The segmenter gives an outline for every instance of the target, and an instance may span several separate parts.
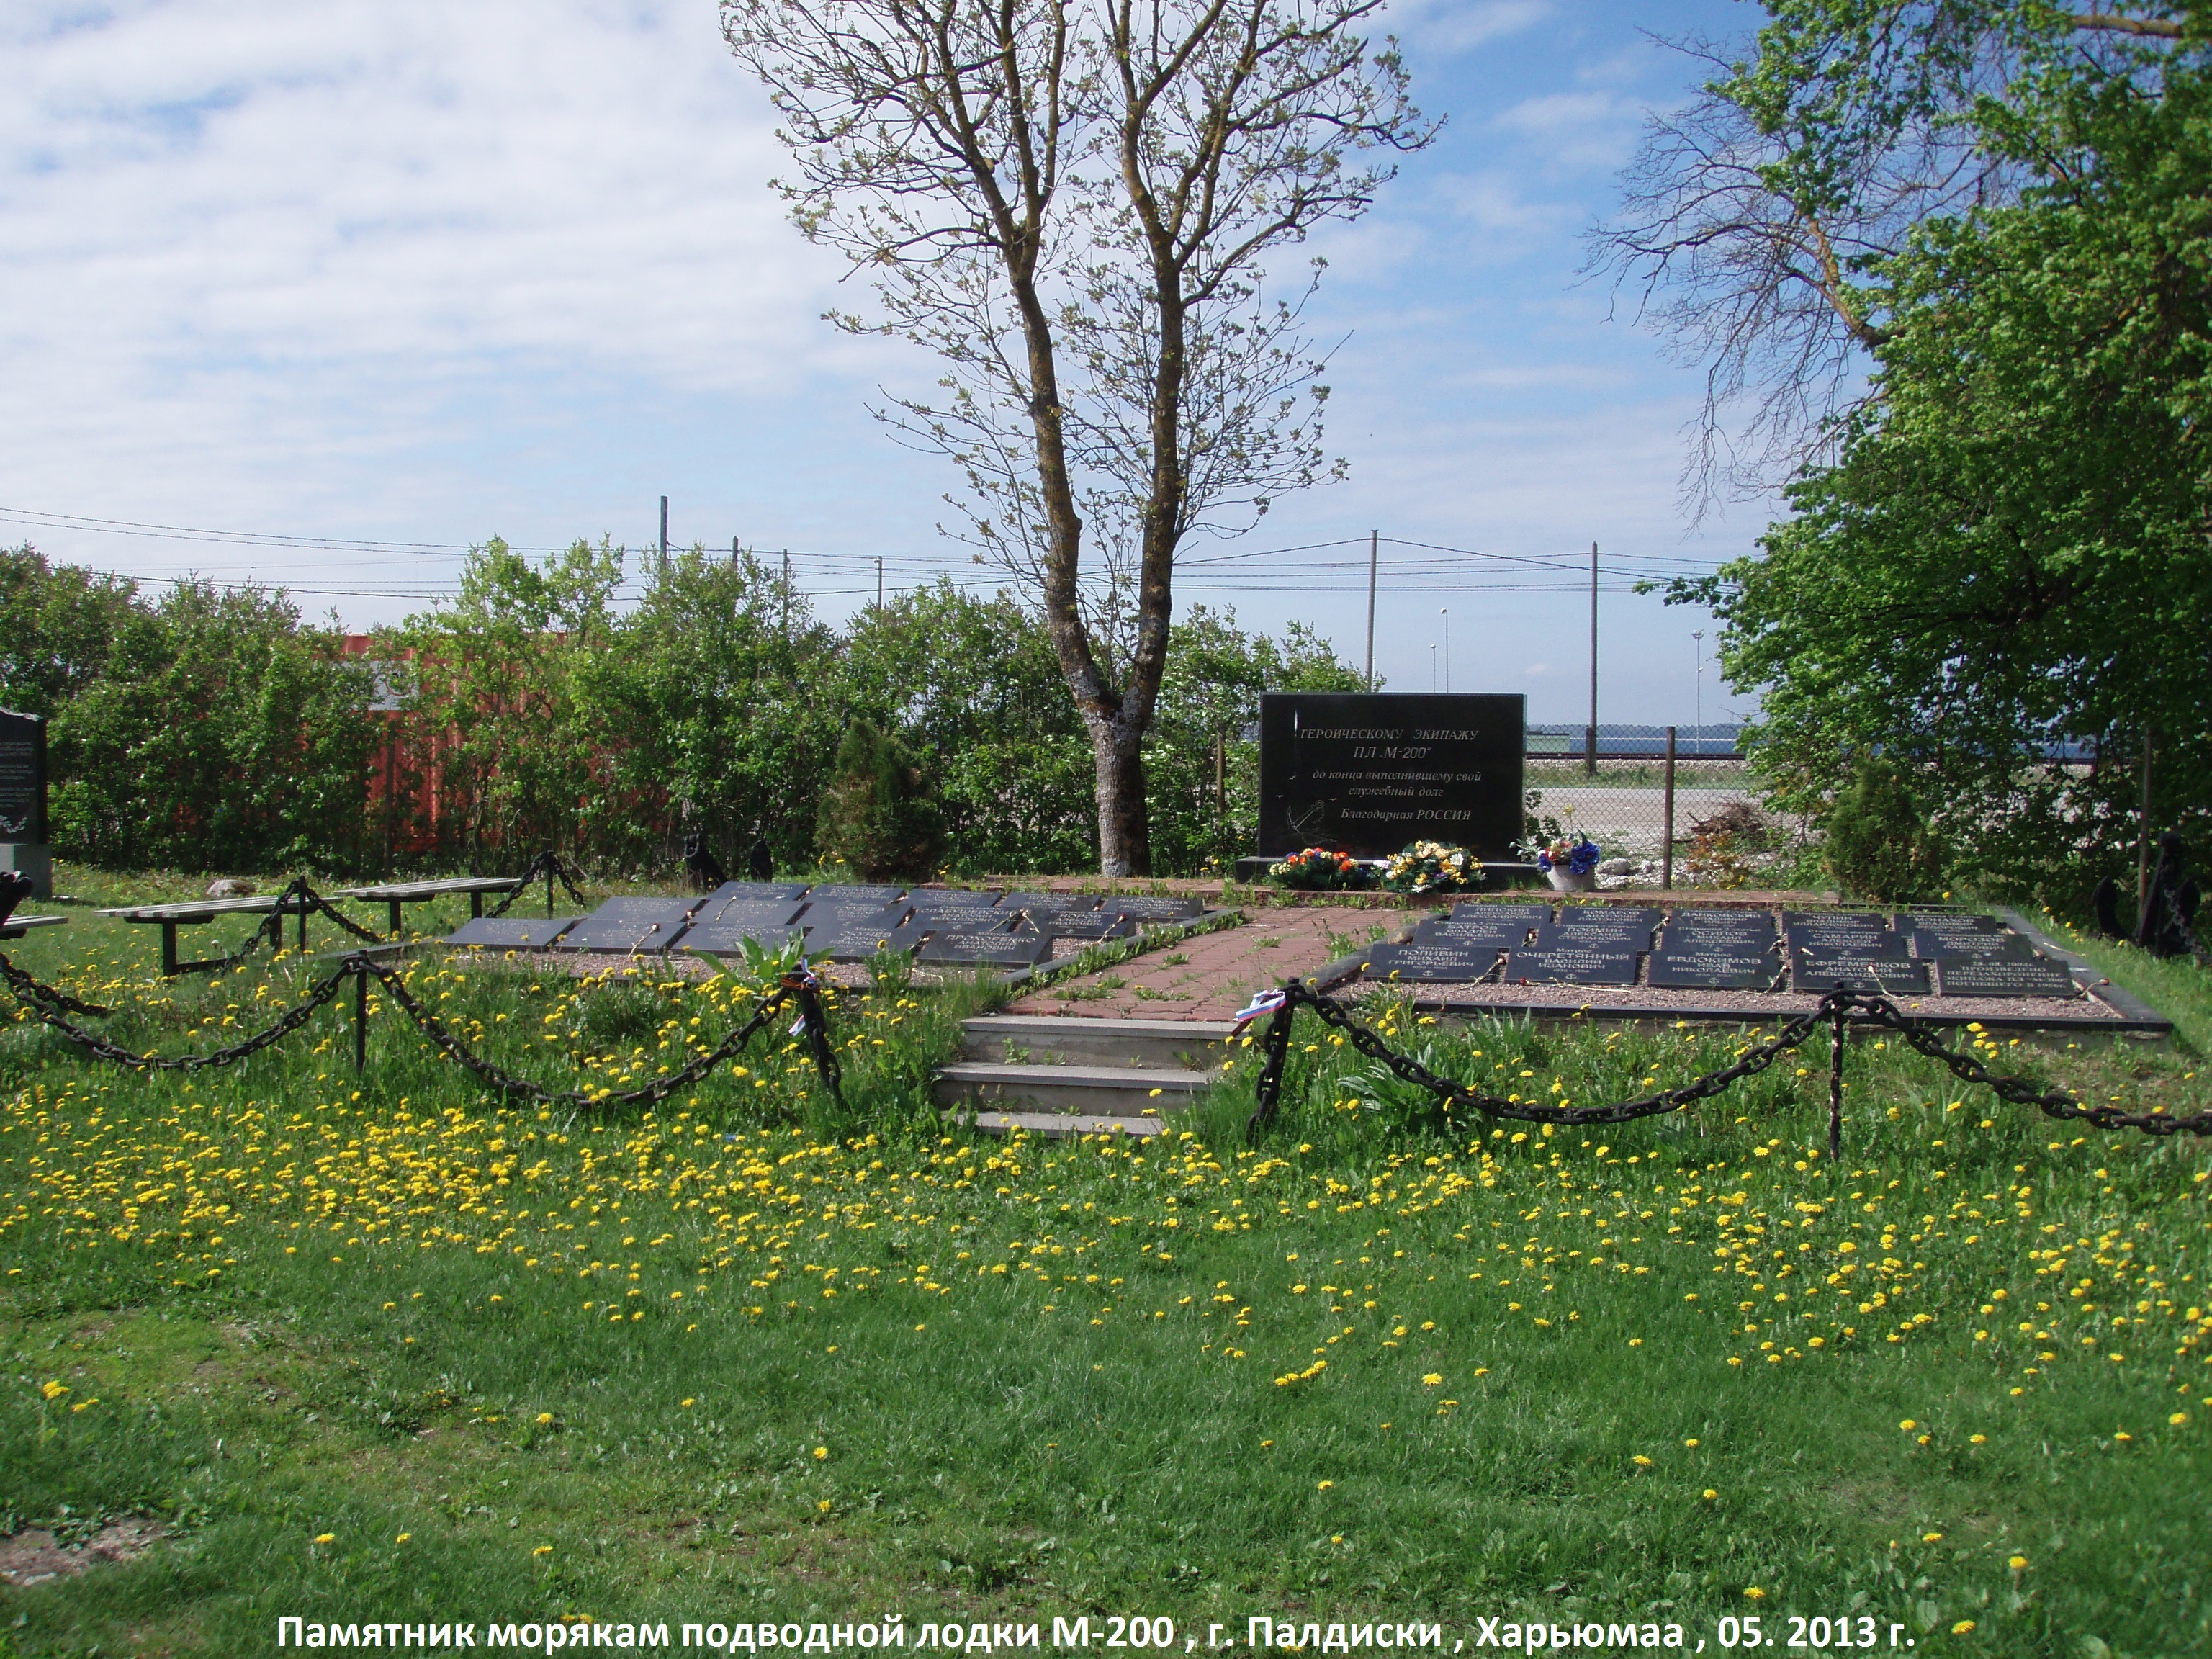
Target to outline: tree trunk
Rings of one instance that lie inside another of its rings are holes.
[[[1091,717],[1085,720],[1093,743],[1101,873],[1108,877],[1149,876],[1152,872],[1146,781],[1142,757],[1142,732],[1121,720]]]

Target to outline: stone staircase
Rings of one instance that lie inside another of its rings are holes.
[[[973,1018],[963,1024],[963,1060],[939,1069],[935,1084],[936,1101],[951,1114],[975,1113],[977,1129],[992,1133],[1026,1133],[1045,1138],[1117,1133],[1139,1137],[1159,1133],[1207,1087],[1226,1054],[1223,1045],[1233,1029],[1229,1023],[1000,1014]]]

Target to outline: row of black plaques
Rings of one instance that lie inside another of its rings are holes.
[[[447,944],[496,949],[545,949],[635,955],[679,949],[710,955],[739,955],[747,939],[772,948],[795,935],[805,939],[810,954],[828,953],[833,961],[860,962],[886,951],[913,954],[920,963],[1014,967],[1048,960],[1054,939],[1095,940],[1121,937],[1141,927],[1191,920],[1201,912],[1197,901],[1170,896],[1000,892],[989,890],[902,890],[895,886],[732,883],[702,897],[636,897],[611,899],[587,917],[474,919],[447,938]]]
[[[1510,982],[1743,992],[1823,993],[1833,989],[1914,996],[2073,998],[2080,993],[2064,964],[2039,953],[2026,938],[1990,917],[1945,913],[1782,912],[1678,908],[1668,916],[1650,907],[1513,905],[1469,903],[1419,927],[1410,943],[1376,945],[1364,957],[1365,978],[1422,983]]]

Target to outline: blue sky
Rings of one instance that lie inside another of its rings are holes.
[[[647,546],[665,492],[673,540],[792,550],[795,575],[833,617],[872,595],[878,555],[893,587],[975,567],[934,533],[949,470],[897,447],[866,412],[878,387],[926,387],[932,365],[908,348],[841,337],[817,319],[841,293],[838,264],[792,232],[764,182],[782,166],[764,100],[723,47],[709,0],[333,0],[309,8],[278,0],[17,0],[0,17],[13,96],[0,106],[0,540],[151,580],[185,573],[283,584],[355,627],[395,618],[452,584],[460,546],[496,533],[530,547],[601,535]],[[1580,721],[1588,700],[1587,550],[1601,544],[1601,720],[1689,722],[1701,616],[1620,591],[1631,574],[1704,567],[1747,550],[1771,503],[1739,504],[1692,533],[1676,487],[1698,380],[1576,270],[1647,111],[1682,97],[1690,68],[1646,36],[1744,32],[1759,14],[1737,0],[1418,0],[1393,8],[1420,106],[1449,123],[1360,224],[1323,239],[1331,269],[1311,313],[1316,336],[1335,340],[1328,447],[1352,464],[1348,483],[1285,499],[1227,562],[1188,569],[1177,604],[1233,605],[1248,626],[1311,622],[1357,664],[1364,650],[1366,533],[1386,537],[1376,668],[1401,690],[1441,680],[1448,605],[1452,689],[1528,692],[1533,720]],[[148,533],[148,525],[268,535],[266,542]],[[1738,707],[1705,669],[1705,718]]]

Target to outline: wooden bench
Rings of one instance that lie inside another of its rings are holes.
[[[221,964],[214,958],[180,963],[177,952],[177,928],[180,926],[203,925],[225,915],[258,914],[265,916],[276,912],[284,895],[280,893],[228,899],[210,899],[154,905],[101,908],[99,913],[132,923],[159,925],[162,931],[161,971],[166,975],[207,970]],[[300,942],[303,950],[306,943],[306,911],[296,902],[284,907],[284,913],[300,915]]]
[[[60,915],[11,915],[3,922],[0,922],[0,939],[13,939],[23,938],[30,929],[64,924],[69,918]]]
[[[447,895],[466,893],[470,897],[472,917],[482,917],[483,896],[489,893],[506,893],[515,886],[514,879],[507,878],[461,877],[368,886],[339,891],[331,896],[386,904],[389,911],[390,936],[396,939],[402,936],[402,908],[405,904],[428,901]]]

